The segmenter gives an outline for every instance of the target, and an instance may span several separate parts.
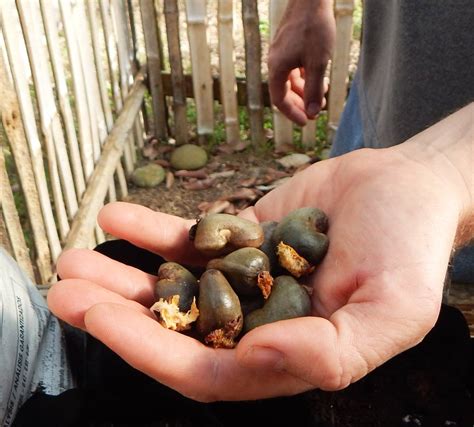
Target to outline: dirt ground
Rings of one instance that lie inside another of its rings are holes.
[[[198,207],[204,202],[211,202],[228,198],[238,189],[254,187],[256,185],[245,187],[241,185],[254,177],[262,182],[268,183],[269,178],[265,181],[265,176],[268,172],[268,168],[279,169],[273,155],[257,155],[249,151],[243,153],[221,154],[214,155],[208,165],[202,170],[204,178],[197,181],[204,181],[215,176],[210,186],[202,189],[186,189],[186,184],[193,182],[193,177],[183,177],[175,176],[173,184],[168,188],[164,183],[154,188],[148,189],[131,186],[126,200],[130,202],[140,204],[155,210],[179,216],[184,218],[193,219],[199,217],[204,211]],[[260,190],[248,195],[244,202],[253,203],[264,193]],[[241,208],[248,203],[237,203]],[[209,185],[204,182],[204,186]]]

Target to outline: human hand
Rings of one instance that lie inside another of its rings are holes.
[[[269,89],[272,102],[280,111],[290,119],[300,125],[304,125],[308,119],[313,119],[325,104],[324,94],[327,90],[327,86],[324,81],[325,70],[332,53],[335,41],[335,21],[333,11],[333,2],[329,0],[293,0],[289,3],[269,50],[268,66],[269,72]]]
[[[235,349],[212,349],[189,337],[163,328],[148,309],[153,301],[154,277],[90,251],[74,250],[66,252],[59,261],[58,272],[64,279],[50,290],[48,300],[51,310],[70,324],[84,329],[103,342],[132,366],[189,397],[201,401],[253,399],[294,394],[315,388],[338,390],[357,380],[392,357],[419,342],[435,323],[440,306],[444,277],[457,231],[466,239],[472,238],[473,187],[465,185],[472,176],[472,164],[468,154],[472,148],[472,106],[463,112],[463,121],[453,134],[457,144],[449,143],[453,120],[446,119],[450,133],[444,127],[434,126],[401,146],[380,150],[362,150],[313,165],[261,199],[255,206],[243,212],[243,216],[256,221],[278,220],[293,209],[304,206],[316,206],[328,213],[330,246],[327,255],[307,283],[313,288],[311,316],[277,322],[258,327],[244,336]],[[104,207],[99,216],[99,223],[105,231],[172,260],[188,263],[201,261],[187,238],[192,222],[126,203],[115,203]],[[467,212],[471,221],[461,222]]]

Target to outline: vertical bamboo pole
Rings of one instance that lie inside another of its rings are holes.
[[[276,150],[280,146],[293,143],[293,123],[275,107],[272,107],[273,113],[274,141]],[[270,32],[270,42],[272,41],[280,24],[282,18],[288,3],[288,0],[270,0],[269,4]]]
[[[140,0],[140,6],[147,59],[149,84],[152,101],[154,124],[153,128],[156,136],[161,139],[165,139],[167,135],[166,122],[165,100],[162,80],[161,75],[161,61],[159,49],[158,37],[157,18],[153,0]]]
[[[0,192],[1,196],[0,201],[0,206],[8,233],[14,256],[21,268],[25,271],[33,282],[35,279],[33,269],[29,253],[23,233],[18,212],[16,208],[12,190],[6,169],[3,147],[0,144]]]
[[[31,115],[24,115],[23,111],[28,110],[24,101],[22,111],[16,94],[10,84],[6,67],[2,57],[0,56],[0,106],[1,120],[11,147],[24,195],[34,238],[34,242],[37,256],[37,264],[41,280],[46,283],[52,278],[51,259],[51,253],[47,242],[52,242],[51,247],[57,257],[61,249],[49,201],[41,154],[41,147],[37,138],[33,138],[36,134],[32,125],[24,124],[22,116],[27,118]],[[4,16],[3,5],[0,4],[0,26],[5,32],[11,29],[12,22],[9,15]],[[26,82],[12,71],[13,77],[17,87],[28,91]],[[26,138],[26,133],[31,137],[30,148]],[[12,67],[16,67],[15,62],[8,58]],[[5,28],[5,18],[9,20]],[[8,35],[4,37],[7,45]]]
[[[186,0],[186,11],[188,26],[188,37],[190,46],[192,69],[193,86],[197,112],[197,129],[198,135],[205,138],[213,133],[214,124],[213,101],[213,92],[211,71],[210,64],[210,53],[207,41],[206,28],[206,17],[207,9],[205,0]]]
[[[127,97],[131,76],[131,69],[130,54],[128,34],[128,30],[126,22],[125,11],[125,5],[122,0],[116,0],[111,3],[111,7],[113,22],[113,26],[118,56],[118,60],[120,75],[120,86],[122,101]],[[136,157],[136,148],[132,137],[130,137],[125,152],[125,165],[127,174],[130,174],[133,170]]]
[[[186,144],[188,137],[188,129],[186,113],[186,97],[180,45],[179,28],[179,14],[177,0],[164,0],[164,15],[165,19],[168,44],[168,49],[172,83],[173,95],[174,133],[177,144]]]
[[[352,34],[352,16],[354,8],[354,0],[336,0],[334,5],[336,22],[336,45],[331,65],[331,74],[330,78],[331,86],[331,92],[329,97],[328,110],[328,127],[333,134],[337,128],[344,106],[347,90],[348,69],[350,60],[350,45]]]
[[[262,144],[264,140],[263,127],[263,103],[262,88],[261,65],[261,44],[259,28],[259,21],[257,4],[257,0],[243,0],[242,5],[243,23],[245,43],[246,63],[247,89],[247,104],[249,112],[251,138],[253,143],[258,145]]]
[[[72,13],[76,30],[76,50],[79,54],[85,90],[87,106],[93,139],[94,159],[95,164],[100,157],[101,150],[101,146],[107,135],[106,124],[100,98],[100,92],[97,79],[97,74],[95,70],[89,30],[83,1],[73,4]],[[80,27],[81,31],[77,31]]]
[[[30,92],[27,80],[24,74],[24,64],[19,56],[18,41],[15,37],[16,32],[14,26],[19,20],[14,16],[15,6],[10,0],[3,0],[0,3],[0,26],[2,29],[9,61],[13,77],[20,110],[22,116],[24,128],[30,151],[41,207],[53,261],[55,262],[61,251],[61,247],[49,197],[48,189],[42,154],[42,149],[39,138],[36,123]],[[34,211],[28,211],[33,215],[37,215],[39,210]],[[7,126],[5,126],[8,134]],[[18,109],[16,113],[18,116]]]
[[[48,47],[55,81],[55,85],[59,102],[59,106],[66,133],[69,155],[71,163],[77,197],[79,201],[85,190],[85,186],[84,173],[81,161],[79,147],[75,129],[73,114],[69,100],[69,95],[66,83],[66,78],[62,61],[56,24],[52,15],[52,8],[48,4],[48,0],[40,0],[40,4]]]
[[[118,114],[123,105],[120,90],[118,61],[117,57],[116,44],[114,37],[109,0],[100,0],[100,9],[105,43],[111,83],[113,96],[115,107],[115,112]]]
[[[108,132],[113,127],[113,120],[112,111],[107,91],[107,83],[104,72],[100,45],[99,40],[98,23],[96,6],[96,2],[93,0],[87,0],[87,14],[90,26],[91,34],[92,48],[94,56],[95,66],[100,93],[100,99]]]
[[[94,171],[94,153],[93,142],[94,136],[91,132],[92,128],[90,121],[84,78],[82,72],[82,66],[80,61],[80,57],[77,53],[76,30],[69,0],[59,2],[61,15],[65,36],[70,67],[72,78],[74,99],[78,125],[80,147],[82,162],[84,169],[86,182]]]
[[[38,101],[41,128],[44,138],[47,151],[51,186],[55,203],[56,219],[60,232],[61,237],[64,241],[69,230],[68,215],[71,220],[77,211],[78,207],[75,189],[63,132],[55,102],[50,75],[46,61],[47,55],[46,50],[41,43],[42,34],[38,26],[39,18],[39,11],[33,9],[33,3],[22,0],[17,0],[17,6],[35,85],[35,90]]]
[[[100,0],[100,15],[101,15],[106,53],[114,105],[115,112],[118,114],[123,106],[120,90],[119,81],[119,73],[117,55],[116,45],[114,37],[109,0]],[[127,182],[123,170],[122,163],[117,163],[117,169],[119,172],[117,176],[121,194],[121,198],[125,198],[128,194]],[[124,164],[129,164],[131,161],[131,155],[128,149],[125,148],[123,158]]]
[[[221,93],[221,101],[224,111],[226,130],[226,138],[228,143],[237,143],[240,139],[240,133],[236,92],[236,82],[234,64],[233,22],[233,5],[232,0],[220,0],[218,3],[218,20],[219,25],[218,29],[219,49],[220,71]]]
[[[100,92],[100,96],[105,123],[107,130],[106,135],[110,132],[113,126],[113,118],[107,88],[107,83],[104,72],[101,52],[102,50],[99,43],[98,24],[96,5],[95,0],[88,0],[87,5],[87,11],[91,32],[92,49],[94,54],[95,70]],[[110,201],[116,201],[116,193],[114,179],[112,178],[110,183],[108,196]],[[116,175],[124,174],[123,168],[117,168]],[[103,144],[105,137],[101,140],[101,144]]]

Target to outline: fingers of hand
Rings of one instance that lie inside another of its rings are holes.
[[[98,221],[101,227],[107,232],[115,236],[126,240],[142,248],[158,254],[169,260],[195,264],[204,262],[204,258],[198,254],[189,240],[189,229],[196,221],[185,219],[155,211],[142,206],[121,202],[116,202],[107,205],[99,212]]]
[[[153,299],[153,290],[156,277],[143,272],[133,267],[125,265],[106,256],[94,251],[83,249],[73,249],[63,253],[58,261],[57,268],[59,276],[63,279],[81,279],[96,283],[109,290],[121,295],[125,298],[136,301],[147,306],[151,306]]]
[[[269,90],[272,103],[287,117],[299,125],[303,126],[307,120],[304,108],[304,103],[301,95],[302,85],[300,74],[298,69],[289,68],[283,64],[276,64],[272,67],[269,62]],[[292,87],[293,80],[295,83],[295,88]]]
[[[283,114],[289,119],[295,123],[300,126],[304,126],[307,122],[307,118],[302,98],[299,95],[292,91],[288,91],[284,99],[279,103],[274,105],[279,109],[279,111]]]
[[[89,281],[80,279],[67,279],[57,283],[48,291],[48,305],[51,311],[58,317],[75,327],[85,329],[84,318],[86,312],[97,303],[108,302],[119,304],[122,306],[126,306],[133,310],[146,316],[153,317],[153,315],[147,308],[136,302],[129,300],[118,294]]]
[[[304,383],[286,374],[264,368],[257,370],[240,366],[235,357],[235,350],[214,350],[185,335],[165,329],[154,320],[131,308],[116,304],[96,304],[85,314],[85,322],[88,332],[103,342],[132,366],[170,387],[191,398],[202,401],[256,399],[301,391],[307,388]]]
[[[314,119],[323,107],[323,103],[325,91],[324,78],[325,66],[310,71],[306,68],[306,73],[308,77],[305,79],[304,92],[303,98],[307,116],[310,119]]]

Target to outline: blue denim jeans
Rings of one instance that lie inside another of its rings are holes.
[[[360,87],[358,81],[358,76],[356,75],[352,83],[350,91],[333,143],[330,154],[332,158],[364,147],[364,132],[359,103],[359,93]],[[451,278],[454,283],[470,283],[474,284],[474,242],[457,251],[452,261],[452,273]]]

